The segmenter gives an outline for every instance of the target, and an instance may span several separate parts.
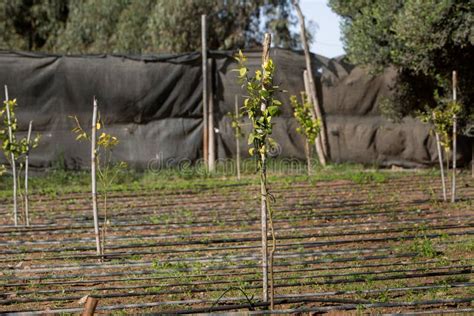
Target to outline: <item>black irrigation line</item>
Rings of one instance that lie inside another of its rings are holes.
[[[340,215],[341,212],[333,215],[306,214],[305,212],[314,212],[314,209],[306,209],[301,215],[283,216],[276,214],[275,222],[282,221],[287,222],[288,219],[311,219],[320,220],[339,219],[362,218],[366,218],[367,215],[378,215],[382,216],[387,215],[391,217],[395,215],[420,214],[421,212],[425,215],[442,213],[442,210],[429,210],[421,211],[417,210],[395,211],[382,211],[360,212],[355,213],[349,211],[345,211],[344,215]],[[154,224],[149,221],[125,221],[119,222],[112,219],[111,228],[118,227],[127,227],[140,225],[141,226],[149,226],[156,227],[163,226],[167,228],[171,228],[182,227],[186,228],[195,227],[214,227],[218,225],[215,222],[207,220],[198,221],[196,220],[192,220],[192,224],[184,222],[167,222]],[[9,230],[2,230],[1,233],[20,233],[28,231],[32,232],[47,231],[59,231],[63,229],[79,229],[77,230],[91,229],[90,220],[85,225],[80,223],[68,225],[58,225],[56,224],[46,225],[42,227],[32,227],[27,230],[23,230],[16,228]],[[232,223],[239,223],[243,221],[242,219],[229,218],[223,218],[220,222],[225,224]],[[254,222],[259,220],[256,216],[245,220]]]
[[[418,253],[411,253],[399,255],[392,255],[393,248],[370,247],[372,248],[356,249],[334,250],[302,252],[295,253],[291,252],[286,254],[279,253],[277,257],[282,260],[291,259],[292,264],[288,264],[284,262],[278,262],[275,266],[286,266],[299,265],[300,262],[293,260],[296,258],[313,257],[317,255],[321,256],[336,255],[353,254],[357,253],[362,254],[374,254],[378,252],[388,252],[390,255],[378,256],[340,258],[325,258],[317,260],[303,260],[300,264],[311,264],[326,263],[345,262],[361,260],[372,260],[372,258],[382,259],[388,259],[402,257],[416,257]],[[28,274],[35,273],[46,273],[56,271],[68,271],[92,269],[92,270],[101,269],[120,269],[136,267],[151,267],[155,261],[142,262],[125,262],[114,264],[104,264],[62,265],[49,266],[39,265],[34,266],[27,269],[4,270],[6,275],[9,272],[17,274],[24,273]],[[244,260],[251,261],[258,261],[259,258],[247,255],[248,256],[234,256],[214,257],[210,260],[208,256],[182,259],[172,257],[160,260],[161,263],[184,262],[200,262],[213,263],[232,262]],[[236,267],[228,265],[224,267],[206,268],[212,270],[228,270]],[[57,276],[38,276],[37,279],[60,278]],[[0,281],[13,279],[8,277],[0,277]],[[75,275],[71,275],[64,278],[74,278]],[[103,274],[94,274],[101,276],[107,276]],[[248,268],[251,266],[247,265],[242,267]],[[35,277],[30,277],[30,279],[35,279]],[[125,276],[130,273],[124,273]]]
[[[322,259],[316,259],[285,262],[279,261],[274,264],[275,267],[291,267],[295,265],[310,265],[344,263],[362,261],[384,260],[397,259],[411,259],[416,258],[419,254],[412,252],[407,253],[382,255],[377,255]],[[52,279],[72,279],[84,277],[84,274],[70,274],[64,275],[52,274],[54,275],[43,276],[36,276],[20,277],[16,275],[12,278],[8,276],[0,277],[0,280],[7,280],[30,281],[37,280],[42,281]],[[156,274],[157,270],[149,270],[139,271],[131,270],[122,272],[88,273],[88,277],[103,277],[137,275]],[[257,264],[242,264],[240,265],[222,265],[201,267],[202,271],[211,271],[238,270],[259,268],[261,266]],[[136,264],[126,265],[122,264],[113,266],[110,268],[152,267],[153,261],[141,262]],[[174,271],[181,272],[193,272],[194,268],[174,268],[173,270],[167,269],[162,269],[162,272],[166,272],[170,273]],[[321,270],[327,270],[329,267],[322,267]],[[406,263],[407,266],[413,263]],[[332,268],[337,269],[337,267],[333,267]],[[361,268],[366,266],[360,266]]]
[[[418,286],[399,288],[389,288],[378,290],[350,291],[337,291],[321,293],[307,293],[296,295],[276,295],[275,298],[283,301],[286,299],[305,298],[326,296],[356,294],[375,294],[388,292],[411,291],[415,292],[433,289],[443,289],[447,287],[452,288],[459,288],[474,285],[471,283],[455,283],[455,284],[439,286]],[[199,304],[214,304],[216,300],[204,299],[192,299],[194,300],[171,301],[144,303],[111,305],[107,306],[99,305],[97,309],[99,311],[107,311],[119,309],[127,309],[150,308],[162,306],[182,305]],[[61,309],[51,309],[50,312],[55,313],[68,313],[81,312],[83,308],[63,308]],[[232,302],[245,301],[244,297],[221,298],[221,306],[225,303]],[[45,311],[29,310],[22,311],[33,314],[43,314]],[[22,315],[20,311],[13,311],[10,313],[18,313],[14,315]],[[256,299],[255,303],[260,302]],[[459,311],[468,310],[467,308]],[[209,312],[208,307],[206,312]]]
[[[229,201],[233,201],[242,203],[244,199],[246,200],[252,199],[252,197],[246,197],[243,199],[226,199],[207,201],[197,200],[199,201],[188,201],[184,202],[188,207],[190,203],[191,204],[224,203],[228,203]],[[139,205],[134,208],[140,208],[152,206],[160,206],[162,207],[167,205],[175,207],[177,202],[158,202],[160,203],[145,204]],[[300,198],[308,197],[308,193],[300,195],[291,195],[291,198],[295,199]],[[71,208],[67,205],[62,207],[67,209],[63,212],[70,212],[76,210],[76,209]],[[321,206],[328,200],[324,200],[316,205]],[[90,209],[87,207],[83,207],[79,210],[87,211]],[[111,208],[114,204],[113,200],[111,202]],[[407,190],[407,192],[411,192],[414,190]],[[337,200],[337,198],[330,200],[331,201]],[[285,199],[285,196],[279,197]],[[178,200],[181,202],[183,199]],[[312,194],[309,195],[312,196]],[[365,199],[360,199],[363,200]]]
[[[164,241],[149,243],[131,243],[123,245],[109,245],[107,249],[112,250],[117,249],[140,248],[152,248],[180,246],[199,245],[226,244],[231,243],[258,242],[261,240],[257,237],[241,237],[239,238],[219,238],[203,240],[196,240]],[[407,236],[366,238],[354,240],[343,240],[317,241],[306,243],[316,246],[325,246],[352,243],[368,242],[367,243],[386,241],[395,241],[411,240],[421,236],[419,235],[411,235]],[[92,246],[75,246],[72,248],[67,247],[55,248],[31,248],[26,251],[22,250],[14,250],[0,251],[0,255],[6,255],[32,253],[49,253],[60,252],[83,251],[92,251],[96,248]],[[303,239],[318,238],[336,236],[336,237],[345,236],[364,235],[363,232],[350,232],[345,234],[336,233],[318,234],[312,234],[281,236],[277,237],[281,240],[286,240]],[[449,236],[455,236],[474,235],[474,231],[471,230],[458,233],[445,233]],[[474,223],[470,223],[465,225],[453,226],[456,228],[470,228],[474,227]],[[442,234],[424,234],[423,237],[430,238],[440,237]],[[195,251],[200,248],[191,248],[191,252]],[[383,230],[377,233],[385,233]],[[445,227],[453,227],[449,225]],[[221,250],[225,248],[220,247]],[[161,250],[156,253],[163,251]]]
[[[15,287],[27,287],[32,285],[36,286],[63,285],[98,284],[111,282],[115,283],[137,281],[167,280],[180,279],[183,275],[179,273],[188,272],[191,273],[196,272],[191,268],[178,268],[172,270],[168,269],[152,270],[147,270],[128,272],[102,273],[88,274],[87,277],[99,277],[103,278],[119,276],[128,276],[133,275],[134,277],[121,278],[117,279],[90,279],[84,280],[84,274],[66,275],[57,275],[46,277],[20,278],[11,278],[10,281],[22,281],[19,283],[4,283],[0,285],[2,288]],[[332,266],[290,269],[275,269],[275,274],[309,272],[338,270],[357,269],[380,268],[393,267],[397,266],[402,267],[437,264],[442,261],[433,259],[425,261],[379,263],[375,264]],[[255,274],[255,271],[243,271],[248,270],[260,269],[260,265],[256,264],[250,264],[246,265],[240,265],[232,267],[226,266],[226,269],[238,270],[240,272],[208,273],[211,271],[221,271],[218,269],[205,267],[200,271],[206,271],[206,274],[186,274],[187,278],[199,279],[209,277],[220,277],[241,276]],[[302,263],[289,263],[291,264],[276,263],[275,268],[281,267],[285,268],[293,266],[306,265],[314,261],[305,261]],[[444,260],[452,264],[459,263],[463,263],[474,260],[474,259],[454,260]],[[67,279],[82,278],[81,280],[65,281],[66,277]],[[24,281],[33,281],[38,279],[38,283],[31,282],[26,284]],[[153,275],[148,277],[135,277],[138,275]],[[156,276],[164,272],[170,273],[167,275]],[[61,281],[45,281],[45,280],[63,279]],[[434,268],[442,269],[446,266],[439,267],[435,266]],[[150,263],[145,266],[153,265]],[[173,275],[173,273],[178,273],[177,275]]]
[[[297,207],[298,204],[304,204],[298,208],[306,209],[318,207],[319,208],[327,208],[325,209],[338,208],[359,207],[363,206],[367,209],[371,209],[374,207],[380,207],[382,203],[372,202],[368,202],[363,199],[358,200],[357,202],[353,200],[344,204],[336,199],[330,202],[338,201],[336,203],[328,204],[313,202],[301,203],[296,199],[295,203],[289,203],[286,199],[284,205],[277,205],[278,209],[293,208]],[[124,211],[115,211],[114,217],[118,217],[129,216],[131,210],[135,210],[134,215],[167,215],[173,212],[165,211],[157,212],[156,209],[145,210],[151,206],[163,208],[162,206],[150,204],[149,205],[133,206],[123,206],[119,209]],[[231,208],[227,201],[225,205],[215,206],[211,208],[199,207],[198,209],[186,208],[186,211],[205,214],[216,213],[220,210],[225,210]],[[63,211],[58,211],[46,212],[50,215],[57,214],[54,218],[56,221],[67,220],[71,220],[71,214],[71,210],[67,209]],[[405,205],[413,205],[415,201],[416,204],[429,202],[429,200],[422,200],[405,202],[384,202],[385,207]],[[83,209],[84,212],[79,214],[75,214],[72,218],[87,218],[91,208],[89,207]],[[11,225],[4,225],[3,227],[7,228],[12,227]],[[239,205],[246,201],[239,201]],[[110,209],[113,210],[113,205],[110,205]],[[176,204],[171,206],[176,209]],[[239,208],[244,210],[249,208]],[[58,214],[66,214],[64,215],[58,216]],[[248,200],[254,200],[253,198]],[[215,216],[217,214],[211,214]]]
[[[199,197],[193,197],[190,199],[186,199],[180,196],[178,201],[170,200],[160,201],[155,196],[154,203],[143,203],[136,205],[139,201],[135,201],[128,203],[127,207],[132,207],[136,209],[153,206],[157,207],[165,207],[169,206],[176,207],[176,204],[183,204],[188,207],[191,205],[200,205],[224,203],[228,204],[229,202],[242,203],[249,200],[253,200],[253,196],[241,196],[240,193],[235,193],[240,196],[236,198],[218,198],[203,200]],[[317,192],[319,197],[325,198],[316,204],[318,206],[323,206],[329,202],[338,201],[338,197],[332,190],[330,195],[325,195],[321,196],[321,191],[312,191],[299,194],[286,190],[282,195],[277,196],[278,199],[290,199],[295,200],[303,198],[312,198],[316,197],[312,194]],[[88,211],[87,200],[84,200],[84,203],[76,204],[82,207],[78,208],[73,208],[68,204],[59,206],[64,209],[64,211],[54,210],[52,212],[64,213],[74,211]],[[110,204],[112,208],[116,205],[122,205],[125,203],[111,199]],[[401,194],[405,192],[408,193],[412,193],[416,196],[420,193],[413,193],[413,189],[404,189],[397,193]],[[364,196],[358,199],[359,203],[368,199]],[[358,190],[358,195],[367,192],[371,192],[370,190],[362,191]],[[47,206],[44,206],[45,210],[51,212]],[[340,206],[344,206],[344,204],[337,204]],[[6,208],[4,212],[9,212]],[[53,205],[57,206],[57,202]]]
[[[208,287],[201,289],[194,287],[184,290],[173,290],[146,292],[120,293],[98,294],[94,294],[94,297],[100,299],[114,298],[135,297],[190,293],[205,293],[225,290],[227,288],[217,287]],[[461,269],[457,271],[414,273],[395,275],[378,275],[372,278],[371,281],[377,281],[396,280],[433,277],[463,275],[474,273],[474,272],[470,266],[469,268]],[[73,301],[81,299],[81,296],[51,296],[53,297],[31,298],[24,298],[18,297],[0,300],[0,305],[7,305],[19,303],[45,302],[56,301]],[[328,285],[366,282],[367,278],[360,278],[327,280],[322,282],[320,281],[308,281],[283,284],[275,284],[274,288],[282,288],[315,285]],[[246,290],[254,289],[258,289],[262,286],[258,284],[246,286]],[[224,284],[232,283],[232,281],[220,281]],[[255,279],[255,284],[262,281],[259,279]],[[281,278],[292,280],[293,278]],[[217,282],[212,283],[216,284]]]
[[[15,269],[10,271],[16,274],[27,273],[25,274],[38,273],[45,273],[57,271],[64,271],[106,269],[121,269],[135,267],[145,267],[149,266],[159,261],[150,261],[146,262],[124,262],[110,265],[104,264],[93,263],[85,264],[66,264],[52,266],[48,265],[35,265],[26,269]],[[389,255],[373,257],[375,258],[384,259],[397,258],[397,256],[392,254],[394,248],[369,247],[356,249],[350,248],[333,250],[315,251],[278,253],[277,258],[282,260],[291,259],[296,264],[295,258],[297,259],[306,257],[323,256],[362,254],[373,254],[387,251]],[[175,262],[186,263],[193,263],[197,262],[206,263],[227,263],[244,260],[251,261],[258,261],[259,257],[248,255],[233,256],[209,257],[210,256],[187,258],[182,258],[172,257],[165,259],[161,258],[159,263],[171,263]],[[332,259],[322,258],[319,263],[348,262],[344,258]],[[232,265],[225,267],[220,267],[220,269],[233,269]],[[7,277],[0,277],[0,280],[11,279]],[[318,261],[313,260],[313,264]],[[278,264],[283,264],[280,260]],[[416,253],[410,253],[416,256]],[[371,259],[366,257],[365,260]],[[447,244],[454,244],[452,242]]]
[[[253,277],[249,279],[233,280],[230,281],[226,278],[219,280],[191,281],[183,283],[169,283],[165,284],[161,283],[130,285],[122,285],[99,287],[75,287],[68,289],[60,289],[38,290],[5,292],[2,294],[7,296],[14,294],[20,296],[35,294],[33,295],[46,294],[71,293],[89,291],[103,291],[122,290],[143,289],[159,287],[164,287],[168,288],[196,286],[219,284],[231,284],[235,282],[257,283],[261,282],[261,278],[254,278],[257,273],[253,272],[254,273],[248,273],[238,276],[249,275]],[[275,281],[278,285],[278,281],[284,280],[315,279],[323,279],[339,277],[358,277],[359,280],[367,280],[366,277],[377,275],[396,274],[404,273],[408,274],[428,270],[428,268],[417,268],[415,269],[406,269],[375,271],[325,274],[321,275],[314,274],[295,276],[275,277]],[[430,273],[434,273],[433,270],[440,270],[463,269],[467,271],[467,269],[472,269],[472,265],[457,265],[453,266],[432,268]],[[278,271],[276,275],[283,273]],[[300,272],[304,272],[302,271],[296,271],[293,273]],[[110,283],[120,283],[114,281]],[[341,279],[336,280],[341,282]],[[211,275],[214,277],[218,275]]]
[[[293,299],[275,300],[275,305],[279,305],[299,303],[339,303],[343,305],[336,305],[324,307],[302,308],[269,311],[271,310],[255,311],[256,312],[250,311],[248,313],[252,315],[265,314],[296,314],[312,312],[326,312],[336,310],[354,310],[358,308],[406,307],[415,306],[438,305],[470,303],[474,300],[474,296],[469,298],[444,299],[410,302],[375,303],[370,303],[369,301],[353,300],[320,299],[318,298],[299,298]],[[222,311],[227,311],[239,309],[255,309],[255,307],[268,307],[269,303],[260,302],[253,304],[223,305],[219,306],[178,310],[164,313],[169,314],[184,314],[207,313]]]
[[[100,299],[126,297],[132,297],[153,296],[170,294],[203,293],[221,291],[226,289],[226,287],[215,287],[197,288],[191,283],[185,285],[193,287],[185,289],[169,289],[172,287],[180,287],[184,285],[179,284],[167,284],[163,285],[159,284],[150,285],[142,288],[166,287],[164,290],[149,292],[111,293],[103,294],[96,294],[93,296]],[[446,276],[465,275],[474,273],[472,267],[449,271],[442,271],[418,273],[411,273],[391,275],[382,275],[378,274],[370,279],[372,281],[379,281],[396,280]],[[304,279],[305,282],[277,283],[273,286],[276,288],[281,288],[305,286],[316,285],[320,286],[325,285],[329,285],[355,283],[366,282],[367,278],[363,277],[347,279],[334,279],[322,281],[308,281],[304,275],[300,277],[283,277],[278,280],[291,280]],[[37,297],[32,298],[24,297],[17,297],[0,300],[0,305],[5,305],[21,303],[60,301],[73,301],[78,300],[82,297],[77,295],[75,296],[59,296]],[[255,283],[257,285],[248,285],[244,288],[248,290],[253,289],[260,289],[261,278],[255,278],[242,281]],[[234,281],[225,280],[217,282],[218,281],[203,282],[204,285],[215,284],[232,284]],[[355,276],[360,275],[360,273],[356,273]],[[126,286],[121,289],[128,289]]]
[[[139,239],[170,239],[193,238],[214,236],[218,236],[223,234],[227,236],[234,235],[250,235],[259,233],[259,230],[227,230],[215,230],[211,232],[203,231],[197,231],[190,234],[172,235],[163,233],[159,234],[135,235],[117,235],[107,236],[107,241],[115,241]],[[382,233],[389,233],[398,232],[402,230],[408,231],[413,230],[418,230],[421,228],[414,226],[401,226],[405,224],[422,223],[426,224],[443,220],[454,222],[458,219],[465,221],[474,218],[474,215],[468,216],[446,217],[438,217],[421,219],[408,221],[385,222],[375,222],[379,225],[386,225],[387,228],[376,230],[364,230],[365,234]],[[26,240],[8,241],[0,242],[0,246],[44,245],[71,243],[86,243],[93,242],[94,237],[84,237],[80,238],[63,238],[60,240],[42,239],[34,241]],[[279,227],[277,233],[298,231],[299,232],[307,230],[316,230],[315,226],[297,226]],[[423,230],[446,228],[446,226],[440,226],[441,222],[438,226],[424,226]],[[360,232],[344,233],[337,236],[345,236],[349,234],[364,234]],[[399,224],[399,227],[389,228],[391,223]],[[458,226],[447,224],[453,228],[463,228],[466,226]],[[348,225],[334,226],[335,228],[345,227]],[[360,227],[360,223],[350,225]],[[327,237],[324,234],[320,237]]]
[[[455,309],[440,309],[434,310],[414,311],[399,313],[385,313],[382,315],[387,316],[394,316],[399,315],[407,316],[424,315],[439,315],[454,314],[461,315],[459,314],[465,315],[474,314],[474,308],[457,308]]]
[[[444,216],[420,218],[419,217],[403,220],[391,220],[382,222],[373,220],[366,220],[362,223],[358,222],[352,223],[333,223],[313,225],[311,226],[315,229],[334,228],[347,228],[355,226],[361,227],[362,226],[367,226],[385,224],[387,225],[394,224],[425,223],[435,221],[454,221],[460,219],[464,219],[474,217],[467,215],[461,216]],[[120,226],[111,226],[110,228],[111,232],[123,232],[128,233],[137,230],[141,231],[149,227],[148,229],[154,228],[158,224],[142,224],[131,226],[126,225]],[[53,230],[55,231],[39,232],[34,233],[36,238],[37,238],[39,234],[57,235],[59,234],[63,235],[70,234],[80,234],[75,230]],[[233,232],[239,229],[242,225],[236,225],[237,228],[231,231],[227,230],[223,231],[221,230],[213,230],[213,232],[219,232],[228,233]],[[199,235],[200,231],[196,231],[191,234],[183,234],[183,236]],[[84,229],[84,234],[90,235],[91,233],[90,227],[89,229]],[[25,237],[25,234],[21,235],[21,232],[16,232],[14,236],[19,235],[19,237]],[[290,226],[288,229],[293,227],[297,228],[301,226]],[[254,221],[251,225],[247,226],[255,226]],[[191,228],[187,225],[182,228]],[[107,237],[113,239],[114,236]],[[246,223],[248,221],[241,221]]]
[[[396,186],[400,184],[407,183],[419,186],[429,184],[439,189],[439,181],[432,182],[435,179],[429,176],[417,176],[415,181],[410,177],[400,177],[389,179],[383,182],[374,182],[370,181],[365,183],[360,183],[354,182],[348,179],[347,182],[342,184],[324,180],[320,180],[313,184],[302,181],[294,183],[288,184],[277,182],[272,183],[273,191],[279,190],[286,191],[293,188],[313,188],[322,191],[326,190],[331,192],[356,187],[370,188],[384,186]],[[168,196],[196,195],[205,192],[209,194],[216,193],[222,193],[222,189],[233,188],[238,188],[233,191],[223,191],[231,194],[237,192],[242,192],[241,187],[249,188],[249,190],[258,188],[257,183],[244,183],[228,184],[223,181],[223,183],[215,186],[207,186],[203,188],[185,189],[178,189],[170,188],[165,189],[159,188],[155,189],[137,188],[133,188],[133,190],[121,190],[111,191],[109,194],[110,197],[122,197],[127,198],[152,196],[157,197]],[[37,193],[33,192],[31,195],[31,200],[40,200],[41,202],[63,200],[68,200],[72,198],[77,198],[88,199],[88,194],[87,190],[82,192],[60,192],[52,197],[45,193]],[[10,201],[10,198],[0,200],[2,202]],[[461,182],[467,179],[460,178]],[[135,194],[140,190],[140,194]]]
[[[259,249],[260,245],[235,245],[237,246],[217,247],[191,248],[173,249],[167,249],[155,251],[154,254],[159,255],[159,254],[192,253],[216,251],[241,250],[244,249]],[[400,232],[417,231],[417,228],[409,228],[409,231],[405,228],[396,228],[394,229],[382,229],[367,231],[364,230],[348,232],[344,234],[336,233],[329,233],[306,236],[303,238],[310,238],[314,237],[323,238],[332,237],[351,236],[370,235],[394,233]],[[327,241],[321,242],[315,241],[313,242],[290,243],[282,244],[278,247],[281,249],[291,249],[297,247],[311,248],[315,246],[327,245],[332,241]],[[458,229],[474,227],[474,223],[470,223],[469,225],[442,225],[427,227],[424,228],[427,230],[437,230]],[[413,239],[413,237],[424,236],[429,236],[425,234],[426,235],[418,235],[395,237],[383,237],[374,241],[389,241],[404,239]],[[339,240],[333,241],[339,244],[343,242],[350,243],[362,241],[367,242],[374,242],[373,239],[360,239],[356,240]],[[278,236],[278,240],[282,240],[302,239],[298,236],[291,236]],[[39,260],[36,258],[25,258],[21,261],[26,261]],[[467,232],[469,236],[474,232]],[[23,255],[29,252],[22,252]],[[44,260],[42,257],[40,260]]]

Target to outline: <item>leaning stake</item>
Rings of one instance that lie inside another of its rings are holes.
[[[10,159],[12,161],[10,161],[12,169],[13,183],[13,210],[14,222],[15,226],[18,226],[18,219],[17,196],[17,184],[16,169],[16,165],[15,156],[13,152],[11,152]],[[6,107],[8,127],[9,138],[9,142],[12,143],[13,141],[13,136],[11,124],[11,120],[10,109],[8,101],[9,101],[8,90],[7,86],[5,84],[5,89]]]
[[[320,142],[321,146],[321,149],[315,148],[318,150],[322,150],[322,156],[324,156],[323,160],[320,159],[321,164],[324,166],[329,158],[329,148],[327,140],[326,135],[325,121],[318,101],[316,89],[315,82],[312,70],[312,66],[308,43],[306,35],[306,30],[305,26],[304,17],[301,10],[299,5],[298,0],[293,0],[293,5],[297,13],[300,25],[300,34],[305,56],[306,68],[308,75],[310,92],[309,96],[314,108],[317,117],[320,121],[320,134],[316,142]]]
[[[443,194],[443,199],[446,203],[447,199],[446,185],[445,181],[444,168],[442,152],[441,147],[439,134],[435,129],[435,135],[437,147],[439,164],[440,164],[441,177]],[[433,115],[433,120],[434,118],[434,113]]]
[[[30,145],[33,121],[29,121],[29,125],[27,137],[27,147],[25,159],[25,175],[24,184],[25,188],[24,192],[25,196],[24,195],[25,205],[25,215],[26,225],[28,226],[30,225],[29,216],[29,205],[28,188],[28,184],[29,164],[29,159]]]
[[[91,142],[91,173],[92,195],[93,216],[94,222],[94,228],[95,234],[97,255],[100,256],[101,254],[100,240],[98,218],[97,196],[96,173],[96,140],[97,118],[97,114],[98,110],[97,101],[94,96],[93,105],[92,127]]]

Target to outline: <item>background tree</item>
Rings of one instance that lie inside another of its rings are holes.
[[[473,22],[474,2],[461,0],[440,1],[436,0],[391,0],[381,1],[359,0],[329,0],[332,9],[343,17],[342,27],[345,47],[350,61],[357,64],[368,65],[373,71],[379,71],[388,66],[394,66],[399,72],[395,93],[386,107],[399,117],[422,110],[427,106],[432,109],[439,105],[434,90],[440,97],[448,97],[451,92],[451,72],[456,69],[459,74],[459,102],[465,105],[472,104],[474,93],[473,77],[474,65],[474,33]],[[471,105],[468,115],[474,113]]]
[[[200,24],[199,15],[207,14],[209,24],[208,45],[209,49],[232,49],[259,46],[263,39],[263,33],[269,32],[274,34],[274,46],[288,48],[299,48],[299,35],[291,30],[296,20],[289,0],[192,0],[88,0],[78,1],[56,0],[14,0],[0,2],[0,48],[27,50],[37,50],[60,53],[130,53],[185,52],[198,50],[200,46]]]

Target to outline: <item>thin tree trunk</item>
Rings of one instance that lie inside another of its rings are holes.
[[[318,136],[315,141],[315,145],[317,156],[318,154],[318,159],[321,165],[325,166],[326,164],[326,160],[323,149],[321,139],[322,138]],[[311,92],[309,79],[308,72],[306,69],[304,72],[304,81],[305,91],[308,98],[311,98]],[[311,110],[311,114],[313,119],[317,118],[314,108]]]
[[[12,168],[13,186],[13,209],[14,225],[18,227],[18,217],[17,194],[17,187],[16,164],[15,156],[12,152],[10,155],[10,163]],[[8,127],[9,140],[11,144],[13,141],[13,134],[11,126],[11,121],[10,110],[8,102],[9,100],[8,89],[6,85],[4,86],[5,90],[5,97],[7,102],[6,107]]]
[[[298,3],[298,0],[293,0],[293,4],[298,16],[300,27],[300,34],[305,56],[306,68],[308,75],[310,90],[311,93],[309,95],[316,113],[317,118],[321,120],[321,128],[320,135],[317,137],[321,139],[321,149],[325,158],[323,164],[324,166],[329,157],[329,153],[328,144],[326,136],[326,132],[325,121],[318,101],[315,83],[314,77],[312,71],[312,66],[310,53],[307,39],[306,34],[306,30],[305,26],[304,17]]]
[[[97,101],[94,96],[93,105],[92,127],[91,142],[91,173],[92,195],[93,216],[94,222],[94,227],[96,243],[96,247],[97,255],[100,256],[101,254],[101,248],[99,227],[98,218],[97,193],[96,170],[96,138],[97,120],[97,116],[98,108]]]
[[[237,175],[237,179],[240,180],[241,179],[240,160],[240,127],[237,126],[236,129],[236,163]],[[238,95],[235,95],[235,117],[237,121],[239,118],[239,112],[238,99]]]
[[[444,171],[443,158],[441,146],[440,142],[439,135],[436,131],[435,133],[436,143],[437,144],[438,158],[440,167],[441,175],[442,186],[443,194],[443,199],[446,203],[447,199],[446,185]]]
[[[25,159],[25,171],[24,188],[25,194],[24,198],[25,208],[25,216],[26,226],[30,226],[29,215],[29,201],[28,190],[29,168],[29,159],[30,145],[33,121],[29,121],[29,125],[27,137],[27,149]]]
[[[101,251],[102,255],[106,254],[105,253],[105,246],[107,230],[107,200],[108,194],[106,188],[104,191],[104,205],[103,203],[104,209],[104,218],[102,227],[102,231],[101,246],[102,244]]]
[[[451,202],[454,203],[456,199],[456,170],[457,142],[457,118],[456,114],[454,114],[453,119],[453,162],[452,179]],[[456,71],[453,71],[452,77],[453,91],[453,101],[456,102],[457,100],[457,75]]]
[[[268,241],[267,243],[268,230],[267,223],[268,225],[267,213],[268,215],[267,206],[267,189],[266,166],[267,162],[266,158],[266,153],[264,152],[260,154],[259,152],[261,161],[260,179],[261,193],[261,224],[262,246],[262,263],[263,281],[262,279],[263,287],[263,301],[268,303],[268,268],[269,270],[268,261]],[[262,70],[264,69],[264,65],[268,62],[269,58],[270,49],[271,41],[271,36],[269,33],[265,33],[264,41],[263,45],[262,64]],[[266,103],[262,101],[261,108],[262,112],[266,110]],[[265,90],[266,88],[263,84],[261,89]],[[272,300],[272,297],[269,298]]]
[[[305,141],[305,151],[307,166],[307,172],[308,176],[310,176],[312,172],[311,159],[311,151],[309,142],[306,138]]]
[[[201,15],[201,29],[202,51],[202,70],[203,94],[202,98],[203,108],[203,153],[204,163],[206,167],[206,170],[208,170],[208,108],[208,82],[207,75],[208,77],[207,68],[207,32],[206,15]]]

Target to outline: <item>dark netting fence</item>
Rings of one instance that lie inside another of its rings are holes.
[[[71,168],[88,167],[90,158],[89,145],[75,141],[75,136],[71,131],[73,123],[69,116],[77,116],[83,126],[90,126],[93,96],[98,98],[101,115],[107,131],[121,140],[114,152],[116,158],[127,162],[135,168],[147,168],[151,162],[173,164],[181,160],[196,161],[202,157],[203,138],[202,99],[202,78],[200,54],[124,56],[113,55],[65,56],[1,51],[0,56],[0,85],[8,85],[11,98],[16,98],[19,105],[17,112],[20,132],[25,134],[29,120],[34,120],[34,131],[42,135],[40,146],[30,155],[33,167],[46,168],[58,164]],[[378,109],[379,102],[388,95],[396,74],[391,68],[376,76],[369,75],[364,69],[350,65],[338,59],[330,59],[313,54],[314,73],[317,77],[318,96],[326,118],[330,155],[332,162],[354,162],[384,166],[397,165],[407,167],[435,165],[437,157],[435,143],[429,132],[429,127],[412,118],[406,118],[400,123],[392,123],[382,117]],[[304,159],[304,140],[295,130],[296,126],[289,101],[290,94],[298,95],[304,90],[303,73],[305,66],[303,53],[274,49],[271,53],[277,67],[276,80],[287,92],[278,96],[284,104],[281,116],[275,120],[274,138],[278,144],[277,156]],[[232,52],[210,52],[215,126],[216,158],[231,158],[235,151],[235,139],[227,113],[234,111],[235,96],[243,93],[236,79],[235,64]],[[461,138],[459,162],[470,161],[470,146],[467,139]],[[257,68],[261,60],[260,51],[247,51],[249,68]],[[246,141],[242,141],[241,153],[247,154]]]

